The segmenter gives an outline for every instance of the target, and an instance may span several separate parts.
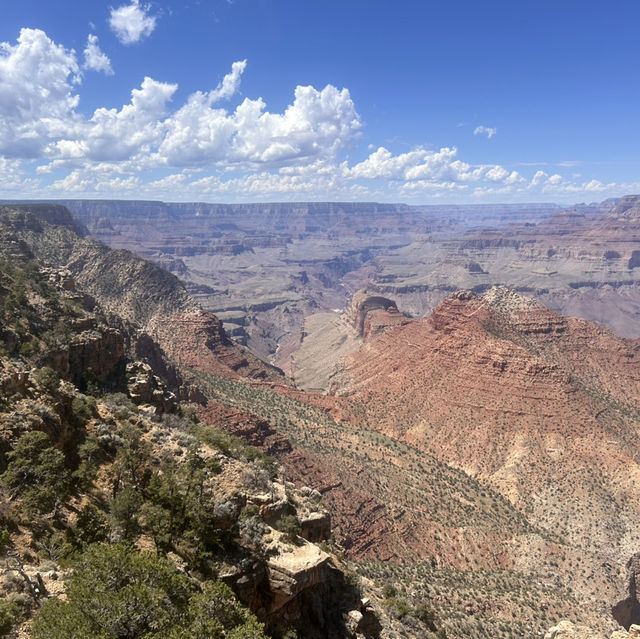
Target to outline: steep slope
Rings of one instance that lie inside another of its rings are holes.
[[[331,534],[328,514],[321,507],[317,493],[297,491],[282,475],[276,462],[238,439],[199,423],[190,406],[179,404],[161,376],[171,371],[174,383],[181,383],[179,373],[164,359],[160,347],[127,320],[104,311],[93,297],[79,289],[69,271],[41,265],[26,244],[4,226],[0,228],[0,563],[0,635],[13,638],[89,636],[199,639],[203,637],[226,636],[262,638],[292,635],[313,639],[378,639],[382,626],[369,601],[342,573],[340,560],[309,541],[325,542]],[[146,363],[136,359],[142,350],[149,356]],[[424,624],[419,624],[424,636],[433,636]],[[304,524],[325,521],[319,529]],[[46,234],[53,230],[43,226],[39,232]],[[25,220],[33,232],[34,220]]]
[[[213,478],[222,503],[211,507],[221,518],[238,504],[251,507],[237,526],[250,541],[261,531],[260,562],[243,561],[239,570],[215,567],[262,619],[274,613],[305,628],[311,622],[302,612],[328,601],[340,612],[324,618],[338,629],[374,636],[381,630],[365,631],[369,604],[350,599],[348,584],[324,576],[325,555],[305,545],[294,558],[270,545],[281,536],[270,528],[299,500],[298,523],[309,539],[324,539],[329,532],[328,517],[317,504],[320,496],[331,513],[335,536],[373,598],[373,606],[388,613],[381,636],[426,637],[440,625],[452,636],[535,637],[562,615],[606,630],[611,624],[606,603],[624,598],[624,582],[618,562],[532,520],[520,501],[515,506],[498,493],[504,486],[487,487],[479,470],[477,479],[437,458],[439,451],[427,454],[417,437],[415,444],[376,432],[375,397],[368,406],[356,400],[308,394],[285,385],[279,376],[256,361],[254,370],[249,356],[235,346],[224,343],[224,332],[214,330],[215,320],[200,311],[174,278],[124,252],[113,252],[71,232],[60,211],[62,227],[24,210],[3,212],[0,240],[7,251],[41,256],[68,269],[52,268],[51,275],[83,304],[101,307],[107,326],[124,326],[146,346],[159,339],[146,364],[128,368],[117,347],[112,351],[121,375],[116,381],[88,378],[83,382],[88,389],[126,382],[128,395],[141,401],[155,396],[157,375],[174,389],[173,375],[191,392],[181,394],[198,400],[201,420],[247,439],[277,456],[302,491],[294,493],[291,485],[272,486],[263,483],[276,467],[272,461],[215,431],[168,417],[158,429],[147,418],[138,420],[163,459],[146,467],[151,474],[189,456],[172,444],[197,441],[237,460],[226,465],[222,484]],[[361,294],[345,317],[345,325],[369,346],[417,324],[398,313],[391,301]],[[123,406],[101,408],[98,402],[91,426],[98,429],[103,418],[109,433],[121,437],[119,419],[136,420],[136,410]],[[600,368],[592,367],[583,382],[599,388],[611,362],[603,358]],[[72,290],[71,271],[92,291],[91,297]],[[149,530],[163,535],[163,520],[154,509]],[[509,330],[514,318],[488,327],[490,334]],[[7,395],[22,377],[8,376]],[[256,506],[267,528],[260,528],[251,505]],[[269,588],[264,581],[265,557],[267,574],[277,582]],[[22,343],[7,331],[14,352]],[[331,598],[337,592],[346,593],[343,604]],[[497,308],[504,302],[498,294],[490,305]],[[238,490],[236,480],[251,487],[251,491]],[[548,611],[548,617],[534,615],[538,607]],[[309,583],[316,594],[297,589]],[[165,361],[163,351],[172,355],[176,364]],[[327,636],[320,623],[314,636]],[[590,603],[580,608],[575,595]],[[398,410],[392,402],[386,402],[385,410]],[[559,587],[572,580],[571,592]],[[96,368],[110,370],[107,359]],[[237,364],[240,352],[249,364]],[[396,595],[386,588],[393,579]],[[469,608],[469,597],[478,603]]]
[[[333,378],[333,391],[361,401],[372,427],[412,443],[486,481],[505,496],[535,523],[565,539],[569,544],[588,548],[623,563],[640,543],[638,416],[640,407],[640,343],[621,339],[608,331],[582,320],[562,317],[511,291],[495,288],[480,298],[470,293],[453,294],[429,318],[387,331],[348,358],[343,372]]]
[[[344,400],[265,385],[258,386],[202,374],[194,378],[207,396],[218,400],[197,411],[202,420],[247,439],[277,457],[299,486],[308,485],[319,491],[331,517],[336,540],[353,561],[352,566],[368,584],[374,584],[385,593],[392,584],[406,601],[415,603],[427,593],[449,637],[470,636],[499,638],[538,637],[557,620],[568,618],[605,631],[615,627],[609,607],[625,596],[625,566],[585,547],[570,545],[557,534],[532,526],[520,512],[485,483],[447,465],[419,447],[378,432],[366,422],[363,406]],[[397,610],[394,597],[382,602],[390,610]],[[406,619],[408,636],[422,636],[410,629],[411,617]]]
[[[68,269],[82,288],[97,299],[106,312],[113,313],[138,326],[154,338],[169,356],[190,365],[199,362],[200,366],[213,372],[235,376],[278,378],[277,372],[228,339],[219,320],[213,315],[202,310],[174,275],[124,250],[114,251],[92,240],[77,236],[78,225],[65,208],[48,206],[46,216],[43,207],[26,206],[21,208],[0,208],[0,226],[5,234],[13,236],[46,263]],[[53,224],[48,223],[54,213]]]

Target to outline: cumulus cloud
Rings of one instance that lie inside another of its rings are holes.
[[[580,182],[574,182],[558,174],[549,175],[541,170],[537,171],[528,185],[527,189],[553,194],[571,194],[575,193],[590,194],[595,193],[610,192],[616,188],[631,191],[638,190],[632,185],[623,186],[612,183],[606,184],[596,179]]]
[[[12,191],[25,188],[25,182],[29,181],[22,168],[19,160],[9,160],[0,156],[0,186],[3,190]]]
[[[472,164],[461,159],[457,148],[445,147],[435,150],[418,147],[400,154],[383,147],[370,146],[367,157],[353,164],[345,157],[363,126],[348,89],[328,85],[321,89],[310,86],[296,86],[290,104],[280,112],[270,111],[263,98],[246,98],[234,105],[223,104],[238,93],[247,60],[237,61],[214,89],[192,93],[183,103],[173,104],[179,86],[145,77],[121,108],[99,108],[87,116],[79,111],[77,90],[83,78],[76,52],[52,41],[41,29],[22,29],[16,43],[0,43],[0,191],[11,197],[51,197],[67,191],[81,197],[99,193],[111,197],[166,197],[191,200],[221,196],[236,199],[257,198],[400,199],[423,202],[425,197],[454,199],[460,193],[482,199],[519,199],[530,201],[535,196],[587,199],[589,194],[610,195],[640,190],[640,186],[613,184],[540,170],[526,176],[498,164]],[[111,73],[110,59],[99,49],[97,36],[90,34],[84,51],[82,68]],[[119,9],[137,9],[145,16],[149,8],[136,2]],[[496,130],[481,126],[480,134],[491,137]]]
[[[159,154],[171,166],[186,166],[224,162],[229,164],[252,165],[285,165],[292,162],[308,163],[319,157],[334,156],[359,130],[361,122],[347,89],[339,90],[330,84],[320,91],[310,86],[296,88],[293,103],[281,114],[268,112],[262,99],[246,99],[232,112],[212,107],[208,94],[194,93],[185,105],[166,121],[166,136],[159,148]]]
[[[86,69],[104,73],[107,75],[112,75],[114,74],[109,57],[101,50],[98,44],[98,37],[93,34],[89,34],[86,47],[84,51],[84,61],[83,68]]]
[[[233,62],[231,72],[225,75],[221,83],[212,91],[208,95],[208,101],[211,104],[223,99],[228,99],[236,93],[239,87],[242,75],[247,65],[247,59],[240,61]]]
[[[345,176],[355,179],[387,179],[408,181],[407,188],[413,189],[436,184],[444,185],[446,189],[453,185],[468,182],[474,182],[484,179],[496,182],[516,181],[520,176],[515,172],[510,173],[500,165],[472,165],[457,159],[458,149],[443,147],[438,152],[419,148],[412,151],[394,156],[387,148],[380,147],[365,160],[351,168],[344,167]]]
[[[497,128],[488,127],[481,125],[475,128],[473,132],[475,136],[480,135],[486,135],[490,139],[497,134]]]
[[[76,117],[75,112],[80,97],[74,93],[74,85],[80,82],[80,71],[74,51],[54,43],[43,31],[36,29],[22,29],[15,46],[5,42],[0,45],[0,154],[6,157],[39,157],[48,140],[60,135]]]
[[[166,115],[168,102],[178,88],[176,84],[164,83],[145,77],[139,89],[134,89],[131,93],[131,102],[119,110],[100,108],[96,110],[90,120],[75,128],[76,139],[59,141],[48,148],[49,154],[57,159],[83,158],[92,161],[117,162],[152,153],[162,139],[163,129],[162,118]]]
[[[548,181],[549,177],[547,173],[541,170],[537,170],[534,176],[531,181],[530,186],[532,187],[536,187],[540,186],[544,184]]]
[[[149,5],[141,5],[139,0],[134,0],[128,5],[123,5],[117,8],[111,8],[109,20],[109,25],[121,43],[127,45],[136,43],[150,35],[155,30],[157,18],[148,14],[150,7]]]
[[[85,194],[97,193],[106,194],[134,194],[141,189],[141,182],[138,177],[132,176],[124,178],[108,175],[101,175],[100,172],[85,172],[81,170],[74,170],[64,178],[56,181],[50,187],[53,192],[67,192],[79,196]]]
[[[167,106],[178,86],[159,82],[146,77],[140,88],[133,90],[131,102],[120,109],[97,109],[89,120],[77,121],[68,127],[63,137],[50,143],[43,154],[51,160],[52,167],[75,166],[83,162],[116,162],[132,170],[166,166],[176,167],[219,166],[253,167],[264,166],[275,168],[294,164],[302,166],[321,160],[333,159],[357,132],[362,124],[347,89],[339,90],[330,85],[319,91],[312,87],[297,87],[292,104],[282,113],[269,113],[263,100],[246,99],[232,111],[213,107],[211,94],[199,92],[191,95],[183,106],[173,113],[167,113]]]
[[[170,113],[168,106],[178,88],[176,84],[159,82],[148,76],[131,94],[131,102],[118,109],[99,108],[88,118],[77,112],[78,98],[74,87],[82,79],[75,52],[53,43],[43,31],[24,29],[16,45],[3,44],[0,53],[0,156],[48,159],[49,165],[38,168],[42,174],[61,167],[77,167],[91,163],[118,163],[121,169],[134,171],[152,167],[230,166],[245,167],[307,165],[319,160],[333,159],[359,131],[361,122],[348,90],[328,85],[320,90],[310,86],[297,86],[291,104],[281,113],[270,112],[262,99],[245,99],[234,109],[219,108],[217,103],[234,95],[238,90],[247,60],[236,62],[214,90],[192,94],[183,105]],[[109,69],[108,58],[99,59],[97,38],[90,35],[85,53],[86,64]]]

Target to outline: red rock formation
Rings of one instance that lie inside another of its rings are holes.
[[[396,302],[378,295],[373,295],[364,290],[360,290],[352,297],[347,310],[347,321],[356,332],[358,336],[362,337],[366,340],[382,332],[385,326],[400,325],[406,318],[399,313]]]
[[[222,326],[222,322],[213,314],[200,310],[193,311],[180,311],[155,324],[154,336],[170,357],[174,357],[182,365],[196,370],[236,378],[245,377],[257,379],[283,379],[276,369],[267,365],[249,352],[228,339]]]
[[[344,372],[333,380],[333,391],[361,402],[372,426],[424,448],[438,457],[488,481],[540,525],[602,550],[618,545],[621,553],[628,552],[627,535],[640,534],[640,487],[634,478],[640,476],[637,414],[640,409],[640,350],[637,341],[620,339],[611,332],[583,320],[564,318],[519,295],[498,287],[480,298],[470,293],[455,293],[436,309],[430,318],[388,330],[348,358]],[[620,507],[633,523],[620,528]],[[586,514],[577,507],[579,502],[586,504]]]

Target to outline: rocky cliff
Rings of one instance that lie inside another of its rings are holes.
[[[366,341],[383,332],[386,327],[404,324],[406,320],[400,313],[395,302],[389,299],[369,293],[365,290],[360,290],[352,297],[346,312],[346,320],[356,333],[360,337]]]
[[[78,390],[123,393],[81,408],[89,429],[112,452],[99,464],[98,483],[104,505],[125,485],[149,501],[139,522],[145,531],[141,544],[167,544],[165,514],[172,490],[187,490],[183,475],[191,458],[211,482],[215,544],[203,550],[192,546],[211,533],[206,519],[190,520],[189,526],[205,526],[175,547],[179,559],[189,562],[226,548],[215,570],[275,633],[296,627],[305,636],[433,637],[440,628],[450,636],[536,637],[565,617],[605,633],[615,627],[609,606],[625,599],[624,562],[638,547],[637,451],[638,345],[582,320],[564,318],[511,291],[497,287],[481,296],[467,292],[451,295],[428,320],[412,320],[399,314],[390,300],[358,295],[348,314],[331,313],[352,336],[359,349],[332,382],[342,397],[309,394],[282,383],[282,377],[230,342],[218,320],[198,307],[175,278],[123,251],[115,253],[25,210],[1,212],[0,242],[12,259],[46,258],[48,271],[38,267],[38,276],[59,291],[57,306],[48,304],[44,283],[13,291],[14,275],[0,282],[5,309],[26,308],[28,317],[2,323],[2,339],[11,356],[22,360],[2,374],[4,453],[11,450],[20,434],[33,428],[62,437],[75,465],[83,432],[69,422]],[[56,417],[39,404],[47,378],[37,380],[23,358],[36,358],[46,336],[64,381]],[[139,467],[118,451],[134,427],[157,457]],[[345,579],[325,558],[331,547],[341,552],[358,574]],[[178,474],[170,492],[155,491],[167,468]],[[176,401],[189,398],[200,403],[180,416],[175,414]],[[66,325],[47,324],[63,310],[72,320]],[[263,454],[276,455],[287,477],[274,477],[278,465]],[[298,530],[309,540],[323,540],[324,551],[296,537]],[[463,266],[472,277],[484,275],[468,259]],[[371,595],[368,603],[353,587],[358,584]],[[196,443],[202,449],[197,460],[189,452]],[[263,450],[246,449],[246,440]]]
[[[296,347],[304,319],[310,314],[342,308],[354,292],[367,285],[377,269],[367,270],[376,256],[408,245],[420,238],[448,238],[490,224],[503,225],[510,221],[534,222],[560,209],[554,205],[413,206],[365,202],[357,203],[324,202],[306,203],[225,204],[66,200],[62,201],[88,229],[93,236],[114,248],[124,248],[161,265],[182,278],[203,307],[221,317],[229,335],[268,361],[288,370],[290,350]]]
[[[98,301],[103,309],[137,326],[155,339],[168,355],[179,361],[184,357],[186,366],[197,365],[208,370],[236,376],[242,375],[269,378],[280,377],[277,372],[228,339],[220,321],[213,315],[202,310],[175,276],[125,250],[114,251],[92,240],[77,236],[77,224],[66,210],[47,207],[42,215],[42,208],[26,206],[20,209],[0,208],[0,221],[5,233],[12,234],[40,259],[58,268],[67,269],[81,287]],[[48,223],[49,218],[56,220],[56,226]]]

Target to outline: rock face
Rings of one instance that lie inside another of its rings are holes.
[[[267,611],[268,615],[272,614],[280,609],[296,597],[304,590],[312,588],[326,580],[326,572],[328,567],[329,555],[313,544],[305,543],[298,545],[291,545],[280,542],[278,546],[279,552],[268,559],[267,565],[270,588],[274,596]]]
[[[638,195],[594,205],[579,205],[565,211],[554,205],[500,205],[465,207],[413,207],[367,203],[308,203],[253,205],[170,204],[159,202],[66,201],[95,237],[115,248],[126,248],[165,267],[183,279],[205,309],[220,314],[228,335],[288,372],[307,316],[344,308],[351,294],[363,287],[379,297],[393,297],[403,311],[419,317],[428,314],[452,291],[469,288],[480,294],[497,284],[530,294],[555,311],[601,323],[623,336],[640,337],[640,274],[637,243],[640,236]]]
[[[301,536],[311,542],[318,542],[328,540],[331,535],[331,518],[329,512],[314,512],[300,519]]]
[[[634,337],[640,336],[637,261],[637,243],[640,236],[640,220],[637,196],[629,196],[617,201],[606,201],[598,205],[580,205],[537,221],[511,224],[502,227],[479,229],[462,237],[443,242],[422,238],[390,255],[380,254],[374,261],[375,270],[367,288],[383,295],[392,295],[402,308],[413,315],[428,314],[454,289],[471,289],[480,294],[494,285],[503,285],[536,298],[539,302],[562,314],[579,316],[606,326],[621,336]]]
[[[381,332],[380,328],[381,321],[372,321],[370,315],[376,311],[381,311],[387,314],[382,316],[389,320],[388,325],[395,325],[397,316],[401,317],[397,307],[396,303],[389,299],[379,296],[373,295],[364,290],[359,290],[352,298],[349,304],[346,314],[347,321],[355,331],[358,336],[366,340]],[[377,327],[377,331],[372,332],[372,324]]]
[[[612,607],[612,614],[615,620],[624,628],[628,629],[634,624],[640,625],[640,553],[637,553],[632,556],[627,565],[627,586],[628,596]]]
[[[173,411],[176,406],[176,398],[174,394],[168,390],[166,386],[159,377],[155,375],[151,366],[143,362],[137,361],[127,364],[126,370],[128,394],[132,401],[136,404],[148,405],[159,415]]]
[[[356,203],[322,202],[312,203],[224,204],[68,200],[62,202],[88,227],[94,237],[114,248],[124,248],[165,267],[183,279],[202,306],[222,318],[228,334],[264,359],[286,370],[291,348],[295,345],[305,317],[310,314],[343,308],[352,294],[369,283],[368,268],[375,256],[410,244],[421,238],[448,238],[488,224],[502,225],[510,221],[534,221],[561,209],[555,205],[428,206],[423,207],[367,202]]]
[[[360,290],[352,298],[345,313],[341,314],[335,312],[317,313],[305,318],[303,331],[298,348],[291,358],[290,372],[297,386],[311,392],[326,392],[329,386],[329,380],[340,360],[357,350],[363,341],[367,341],[384,332],[387,328],[407,324],[410,320],[400,312],[392,300],[379,296],[370,294],[365,290]]]
[[[637,419],[640,403],[640,346],[637,341],[621,339],[604,329],[582,320],[559,316],[533,301],[504,288],[494,288],[481,297],[469,292],[454,293],[426,319],[389,329],[347,358],[344,371],[332,379],[333,392],[362,402],[372,427],[407,441],[489,483],[538,526],[621,563],[636,549],[634,540],[640,533],[639,487],[634,478],[640,476]]]

